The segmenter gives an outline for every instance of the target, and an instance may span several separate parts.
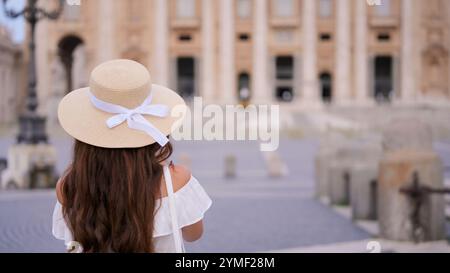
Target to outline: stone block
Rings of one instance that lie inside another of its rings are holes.
[[[348,142],[337,148],[329,167],[328,175],[327,179],[330,184],[328,187],[329,191],[329,198],[332,204],[339,205],[337,204],[343,205],[350,204],[351,198],[351,184],[353,180],[359,182],[359,180],[365,181],[364,173],[359,170],[354,171],[355,166],[363,163],[367,166],[365,170],[370,171],[377,167],[379,159],[381,156],[381,149],[378,145],[361,141],[354,141],[352,142]],[[373,177],[373,173],[368,175]],[[356,177],[351,177],[356,174]],[[369,180],[373,180],[371,177]]]
[[[339,162],[335,161],[330,164],[329,173],[329,183],[328,187],[330,203],[334,205],[348,205],[350,201],[350,179],[349,166],[343,162]]]
[[[386,152],[391,152],[401,150],[422,150],[429,151],[433,150],[433,142],[432,131],[430,126],[417,119],[411,118],[399,118],[392,121],[386,126],[383,132],[383,150]]]
[[[365,162],[359,162],[361,163],[354,164],[350,170],[350,194],[351,200],[350,200],[352,212],[352,218],[355,220],[376,220],[377,192],[378,166],[377,164],[369,164]]]
[[[422,241],[444,240],[446,236],[445,227],[444,200],[444,195],[432,194],[425,194],[421,207],[419,211],[419,218],[422,228],[418,231],[413,229],[413,222],[411,217],[414,212],[414,205],[410,197],[400,192],[401,188],[412,184],[414,172],[418,174],[420,185],[436,188],[443,188],[443,177],[442,164],[439,158],[434,152],[426,151],[404,150],[400,151],[385,153],[381,161],[380,165],[378,189],[378,215],[380,230],[380,236],[385,239],[403,241],[411,241],[415,238],[414,233]]]
[[[0,181],[1,189],[14,188],[21,189],[51,187],[55,185],[57,177],[54,170],[54,167],[56,163],[56,151],[53,146],[46,144],[29,145],[25,144],[18,144],[10,147],[8,154],[8,168],[1,174]]]
[[[327,150],[319,151],[315,158],[315,181],[316,183],[315,194],[317,198],[327,198],[329,195],[329,173],[330,165],[333,159],[333,152],[331,150]]]

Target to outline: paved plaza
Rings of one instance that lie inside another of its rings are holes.
[[[190,155],[191,167],[193,173],[204,186],[213,199],[213,205],[206,215],[204,236],[200,241],[186,245],[189,252],[243,252],[296,250],[319,250],[315,246],[329,246],[346,244],[353,242],[351,251],[366,252],[367,241],[371,239],[371,235],[341,215],[314,199],[314,172],[313,159],[318,147],[318,141],[312,137],[302,139],[283,139],[280,144],[279,152],[282,160],[287,165],[288,173],[284,178],[268,178],[264,158],[259,149],[259,142],[175,142],[174,162],[179,162],[184,153]],[[53,239],[51,233],[51,220],[55,196],[54,191],[48,190],[17,192],[0,192],[0,252],[64,252],[63,242]],[[52,139],[58,150],[58,171],[62,171],[70,160],[72,141],[62,134],[57,134]],[[237,177],[233,179],[224,179],[224,160],[227,155],[235,155],[237,160]],[[437,143],[436,147],[447,166],[450,166],[450,144]],[[0,137],[0,157],[6,156],[8,146],[15,141],[11,136]]]

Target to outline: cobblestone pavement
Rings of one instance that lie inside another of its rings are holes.
[[[313,158],[318,145],[316,140],[309,139],[301,140],[283,140],[280,145],[279,154],[288,167],[288,175],[280,179],[271,179],[266,175],[264,158],[259,151],[258,143],[252,142],[185,142],[175,143],[175,153],[173,157],[175,161],[184,153],[191,155],[191,168],[193,173],[205,187],[213,200],[213,204],[205,219],[205,234],[201,240],[187,245],[188,251],[199,252],[242,252],[265,251],[303,247],[369,239],[370,235],[313,198]],[[51,237],[51,217],[55,199],[53,191],[34,191],[32,192],[0,192],[0,252],[64,252],[63,243]],[[70,160],[71,141],[63,136],[52,140],[58,150],[58,168],[61,172]],[[229,180],[225,179],[222,174],[224,157],[229,154],[234,154],[237,159],[237,178]],[[0,138],[0,157],[5,157],[8,145],[13,141],[7,138]],[[450,145],[439,147],[447,157],[450,153],[446,150]]]

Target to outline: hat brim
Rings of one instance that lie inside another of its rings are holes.
[[[90,101],[90,91],[88,87],[75,90],[66,95],[59,104],[58,111],[58,116],[59,122],[63,129],[71,136],[78,140],[95,146],[107,148],[134,148],[146,146],[156,142],[150,135],[142,131],[129,128],[126,121],[112,129],[108,128],[106,122],[110,117],[114,115],[95,108]],[[169,135],[181,125],[181,122],[185,115],[186,105],[182,97],[172,90],[163,86],[153,84],[151,89],[152,95],[152,104],[163,104],[169,106],[169,115],[163,118],[149,115],[143,115],[146,119],[164,134]]]

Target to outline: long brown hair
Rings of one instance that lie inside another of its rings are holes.
[[[154,216],[156,212],[156,202],[160,195],[160,186],[163,172],[162,167],[162,162],[169,158],[172,153],[172,147],[170,143],[161,148],[157,143],[139,148],[103,148],[94,146],[75,140],[73,163],[68,169],[62,181],[63,214],[72,232],[74,241],[80,243],[83,248],[84,252],[154,252],[152,236],[154,225]]]

